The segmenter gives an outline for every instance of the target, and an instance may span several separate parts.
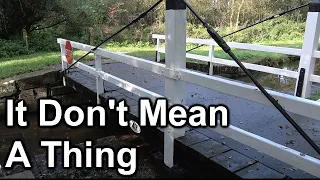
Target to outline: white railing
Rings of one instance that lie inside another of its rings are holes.
[[[218,58],[214,57],[214,49],[219,45],[213,40],[201,39],[187,38],[185,42],[189,43],[201,45],[205,45],[209,46],[209,51],[208,56],[194,54],[188,53],[186,55],[187,58],[203,61],[210,63],[209,71],[209,75],[213,75],[213,69],[214,64],[227,65],[225,66],[239,67],[235,61]],[[258,51],[283,54],[287,55],[302,56],[303,52],[302,49],[289,48],[270,46],[251,44],[242,43],[228,42],[228,45],[232,48],[247,50]],[[262,72],[279,75],[296,79],[300,78],[299,77],[299,72],[277,68],[265,66],[249,63],[243,63],[246,68],[252,70]],[[160,53],[165,53],[165,48],[161,48],[161,40],[165,40],[165,35],[153,34],[151,38],[157,39],[157,43],[156,50],[159,53],[157,59],[158,63],[160,60]],[[311,74],[309,81],[313,82],[320,83],[320,76],[318,75]],[[320,51],[315,51],[313,55],[314,58],[320,58]]]
[[[97,99],[99,103],[99,96],[104,92],[100,90],[103,85],[101,80],[107,81],[117,86],[135,94],[141,97],[148,97],[153,101],[162,96],[107,73],[102,71],[101,66],[101,57],[109,58],[114,60],[164,76],[168,79],[173,80],[172,83],[187,82],[212,89],[221,92],[229,94],[270,106],[273,106],[256,87],[232,81],[233,80],[224,79],[189,70],[184,67],[179,67],[172,68],[170,63],[165,65],[140,58],[135,57],[98,48],[94,53],[96,57],[95,68],[79,62],[74,66],[93,75],[97,78]],[[295,167],[305,171],[315,176],[320,177],[320,160],[310,156],[271,141],[267,139],[230,125],[229,128],[223,128],[217,127],[212,130],[224,135],[246,145]],[[306,117],[315,119],[320,121],[320,103],[305,99],[273,91],[268,91],[284,108],[287,111],[295,113]],[[62,70],[67,67],[64,47],[67,40],[62,39],[58,39],[61,48],[62,64]],[[89,52],[95,47],[70,41],[73,48]],[[170,88],[177,88],[177,84],[173,86],[166,86],[166,92]],[[173,151],[172,147],[165,146],[165,151]],[[282,49],[276,48],[269,51],[282,51]],[[165,131],[165,143],[168,135]],[[173,139],[182,135],[174,135]],[[299,51],[293,52],[291,53],[299,53]],[[173,58],[167,59],[168,62]]]

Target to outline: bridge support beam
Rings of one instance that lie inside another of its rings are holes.
[[[166,44],[165,61],[166,67],[172,70],[186,68],[186,29],[187,19],[186,6],[183,0],[166,0],[165,27],[166,25]],[[174,142],[175,138],[185,136],[185,129],[183,128],[178,129],[170,126],[165,129],[164,136],[164,163],[170,168],[174,167]],[[185,105],[186,88],[186,84],[184,81],[171,79],[172,78],[166,78],[165,83],[165,97],[169,100],[169,104],[178,104]]]
[[[296,96],[304,98],[308,98],[310,96],[311,92],[311,88],[312,82],[310,81],[311,75],[315,74],[314,73],[314,70],[316,58],[314,58],[314,53],[318,48],[320,29],[320,12],[309,12],[308,15],[306,25],[305,33],[305,37],[302,50],[302,54],[299,67],[300,77],[297,82],[296,87]],[[320,0],[314,0],[315,5],[316,4],[320,4]],[[312,9],[311,7],[310,10]]]

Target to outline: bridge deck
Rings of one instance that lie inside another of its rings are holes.
[[[228,170],[237,175],[244,178],[311,178],[314,177],[293,167],[226,137],[212,131],[207,128],[201,128],[193,129],[189,128],[186,137],[179,138],[178,142],[200,154],[208,160],[223,167]],[[231,124],[235,126],[256,134],[304,153],[315,156],[317,155],[313,150],[298,133],[275,108],[263,105],[233,96],[188,83],[187,85],[186,104],[189,105],[196,104],[211,105],[224,104],[228,106],[230,111]],[[165,78],[151,72],[120,63],[108,60],[103,62],[103,71],[109,73],[132,83],[164,96],[165,89],[164,88]],[[119,99],[125,99],[130,107],[130,114],[138,117],[138,101],[140,97],[109,83],[104,84],[106,92],[103,96],[105,98],[111,97]],[[69,83],[75,83],[84,87],[96,93],[95,77],[85,72],[78,69],[72,69],[68,75]],[[319,144],[320,142],[320,137],[319,133],[320,129],[319,122],[312,119],[307,119],[295,114],[290,113],[299,125]],[[89,65],[93,65],[92,61]]]

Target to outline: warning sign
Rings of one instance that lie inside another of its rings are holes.
[[[72,64],[73,62],[73,49],[69,40],[68,42],[67,40],[66,45],[65,47],[66,51],[65,53],[68,64]]]

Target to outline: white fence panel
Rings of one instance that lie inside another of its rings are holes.
[[[170,70],[164,65],[139,58],[134,57],[101,49],[98,49],[94,55],[109,58],[114,58],[118,61],[162,75],[171,78],[188,82],[229,94],[270,106],[273,106],[256,87],[216,77],[210,76],[181,68]],[[212,130],[258,150],[277,159],[307,172],[315,176],[320,177],[320,160],[301,153],[297,151],[271,141],[233,126],[229,126],[229,128],[222,128],[218,127]],[[286,110],[303,116],[320,120],[320,104],[316,102],[272,91],[267,91],[272,95],[273,95]],[[147,97],[154,101],[158,98],[162,98],[162,96],[107,73],[79,62],[74,66],[104,80],[114,84],[141,97]],[[81,43],[71,42],[72,46],[77,49],[83,50],[89,52],[93,47]],[[58,42],[62,45],[66,44],[66,40],[58,39]],[[63,62],[66,61],[65,55],[62,54],[62,58]],[[319,77],[314,77],[315,79],[319,79]]]

